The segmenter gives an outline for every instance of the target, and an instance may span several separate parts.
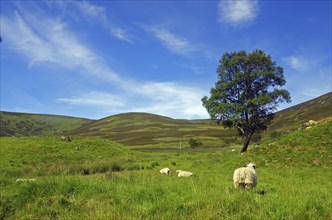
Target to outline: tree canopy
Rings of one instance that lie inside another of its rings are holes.
[[[207,110],[213,120],[220,122],[225,126],[230,127],[236,127],[245,138],[244,144],[240,152],[245,152],[249,145],[252,136],[255,132],[264,130],[273,118],[273,113],[276,109],[279,103],[291,101],[289,91],[280,88],[286,83],[283,73],[283,68],[279,66],[272,60],[270,56],[265,54],[262,50],[256,50],[251,53],[244,51],[225,53],[220,60],[217,70],[218,78],[214,88],[211,88],[210,97],[206,96],[202,98],[203,105]]]

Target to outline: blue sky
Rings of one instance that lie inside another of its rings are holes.
[[[2,41],[0,45],[1,53],[1,110],[8,111],[67,115],[95,119],[126,112],[148,112],[176,118],[188,119],[209,118],[201,103],[201,98],[209,93],[217,79],[216,71],[220,57],[226,52],[244,50],[251,52],[256,49],[263,49],[279,65],[283,67],[287,83],[284,88],[290,91],[293,103],[280,105],[280,109],[306,101],[331,91],[331,1],[259,1],[253,0],[229,1],[220,1],[1,1],[0,30]]]

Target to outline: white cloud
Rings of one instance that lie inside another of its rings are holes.
[[[111,27],[110,30],[110,31],[112,34],[112,35],[121,40],[126,41],[132,43],[134,42],[132,40],[124,29],[120,28],[116,27],[118,28]]]
[[[172,52],[179,55],[188,55],[198,51],[199,50],[197,46],[192,43],[188,40],[177,35],[163,28],[151,27],[144,27],[144,29],[153,34],[155,38],[156,38],[160,41],[162,45]]]
[[[85,74],[88,74],[95,77],[112,81],[118,81],[118,75],[105,64],[102,58],[97,55],[90,49],[82,44],[74,34],[67,28],[65,24],[53,19],[44,18],[40,19],[32,17],[24,17],[17,12],[16,11],[14,19],[9,19],[6,17],[1,17],[2,32],[4,38],[5,38],[13,45],[15,50],[29,59],[29,66],[41,64],[55,64],[73,70],[78,70]]]
[[[125,106],[125,101],[120,97],[119,96],[103,92],[96,91],[92,91],[85,94],[81,94],[81,95],[68,98],[59,98],[58,101],[61,102],[73,105],[86,106],[90,106],[108,108],[120,107]]]
[[[144,111],[168,116],[176,118],[206,118],[208,116],[205,110],[202,106],[200,98],[205,94],[198,89],[172,82],[136,82],[138,81],[123,78],[117,73],[97,54],[83,43],[68,26],[58,20],[47,17],[42,17],[31,14],[26,17],[16,12],[14,17],[9,17],[1,16],[2,35],[6,40],[3,45],[12,49],[27,59],[31,69],[37,65],[51,66],[55,68],[60,67],[73,70],[89,78],[96,79],[106,83],[112,83],[110,90],[116,89],[117,93],[111,92],[102,92],[95,89],[91,92],[84,94],[78,94],[71,96],[58,98],[57,101],[71,106],[74,108],[90,108],[97,111],[117,113],[131,111]],[[167,33],[163,40],[172,48],[175,45],[185,50],[190,45],[179,40],[171,34]]]
[[[154,82],[138,83],[133,81],[126,84],[126,88],[122,88],[121,92],[117,93],[111,93],[95,91],[66,98],[60,98],[56,101],[79,107],[87,107],[96,111],[102,112],[106,112],[113,114],[127,112],[145,112],[163,115],[175,118],[183,119],[202,118],[208,118],[208,114],[201,104],[201,99],[205,93],[199,89],[186,86],[171,82]]]
[[[220,0],[218,7],[219,13],[219,21],[222,23],[226,23],[231,25],[235,27],[247,24],[254,20],[258,14],[258,1],[256,0]]]
[[[117,27],[112,24],[109,21],[106,13],[106,9],[104,7],[98,6],[86,1],[78,2],[80,1],[75,1],[75,3],[84,15],[88,16],[89,17],[97,19],[97,21],[101,23],[105,29],[109,31],[113,36],[120,40],[130,42],[128,43],[133,43],[133,41],[131,38],[123,28]]]
[[[87,16],[96,17],[101,17],[106,18],[106,9],[103,7],[91,4],[90,2],[84,1],[79,1],[81,2],[75,1],[74,3],[78,6],[82,13],[83,13]]]
[[[140,106],[137,108],[133,109],[133,111],[137,111],[152,112],[163,115],[167,115],[174,118],[184,118],[188,119],[195,118],[206,118],[209,116],[201,103],[201,99],[204,95],[203,91],[197,88],[184,85],[178,83],[170,82],[149,82],[142,85],[137,85],[135,93],[139,93],[144,97],[148,98],[149,101],[146,106]]]
[[[78,20],[77,15],[68,9],[69,7],[65,7],[62,5],[66,4],[74,6],[77,10],[83,17],[83,19],[91,21],[94,21],[102,25],[102,27],[106,30],[114,37],[120,40],[130,42],[128,43],[133,43],[132,37],[127,33],[127,31],[122,28],[118,27],[115,25],[110,21],[109,20],[107,15],[107,11],[105,7],[99,6],[87,1],[75,1],[61,2],[60,0],[60,4],[62,8],[66,8],[66,13],[71,16]]]
[[[283,61],[287,63],[292,69],[299,71],[307,71],[311,68],[317,65],[317,61],[313,59],[307,58],[309,57],[299,56],[291,56],[283,58]]]

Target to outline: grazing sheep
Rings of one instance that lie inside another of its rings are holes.
[[[309,120],[308,122],[303,123],[301,128],[299,130],[309,129],[314,126],[318,124],[318,122],[313,120]]]
[[[160,173],[163,174],[167,174],[167,176],[170,172],[170,169],[168,168],[164,168],[160,170]]]
[[[179,170],[177,170],[176,173],[178,173],[178,177],[189,177],[193,175],[193,173],[191,172]]]
[[[15,181],[17,182],[33,182],[37,180],[37,178],[30,179],[20,178]]]
[[[61,136],[61,140],[64,141],[71,142],[71,138],[66,136]]]
[[[234,171],[233,180],[234,187],[237,188],[239,187],[247,189],[250,188],[254,188],[257,184],[257,175],[255,170],[256,168],[256,164],[252,163],[247,164],[243,167],[239,168]]]

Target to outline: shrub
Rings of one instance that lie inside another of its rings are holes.
[[[144,169],[144,167],[139,166],[141,165],[135,164],[128,167],[129,172],[130,171]]]
[[[196,139],[192,138],[189,139],[189,144],[190,148],[196,148],[202,146],[202,142]]]
[[[80,173],[82,175],[89,175],[90,174],[90,170],[88,168],[84,168]]]
[[[104,173],[108,172],[110,168],[108,167],[110,166],[103,165],[99,165],[101,166],[97,166],[93,168],[93,173]]]
[[[154,169],[150,166],[149,166],[144,167],[148,170],[151,170]]]
[[[111,165],[111,171],[114,172],[118,172],[123,171],[123,169],[120,165],[115,162]]]
[[[160,166],[159,162],[154,161],[154,162],[151,163],[151,167],[155,167]]]

